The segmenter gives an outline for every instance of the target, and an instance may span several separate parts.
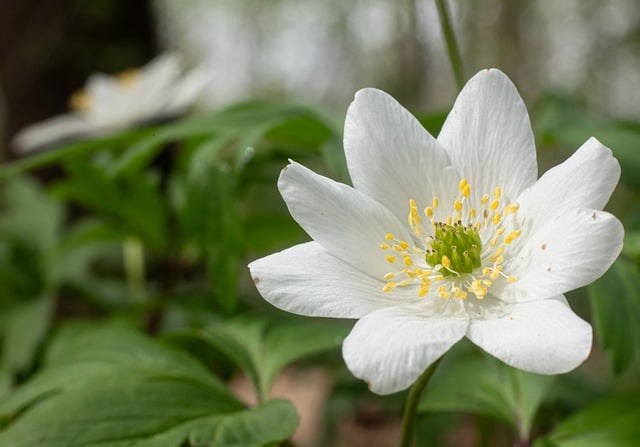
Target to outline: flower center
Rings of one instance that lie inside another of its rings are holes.
[[[460,223],[456,222],[453,226],[442,222],[434,223],[435,231],[431,245],[426,251],[425,258],[426,264],[434,266],[442,262],[442,267],[438,270],[444,277],[466,273],[471,273],[482,265],[480,257],[482,245],[479,234],[469,225],[465,227]]]
[[[471,203],[471,186],[465,178],[459,182],[459,195],[452,205],[450,214],[443,213],[440,207],[440,200],[435,196],[430,205],[425,208],[423,214],[419,213],[415,200],[409,200],[408,224],[414,234],[411,242],[398,239],[391,233],[387,234],[380,248],[391,253],[386,255],[386,261],[395,266],[401,260],[403,267],[385,274],[383,292],[389,292],[397,287],[414,286],[418,296],[425,296],[434,289],[440,297],[446,299],[451,297],[465,299],[471,294],[478,299],[483,299],[495,281],[515,282],[516,278],[504,272],[505,256],[512,242],[521,236],[520,222],[517,216],[518,203],[502,205],[502,189],[496,186],[491,194],[485,193],[476,204]],[[424,224],[422,214],[429,221]],[[436,215],[442,217],[436,221]]]

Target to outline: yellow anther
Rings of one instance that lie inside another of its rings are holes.
[[[439,199],[437,197],[433,197],[432,201],[432,205],[434,209],[437,209],[439,206]]]
[[[463,196],[467,198],[470,196],[471,191],[471,187],[470,185],[466,185],[462,191]]]
[[[407,242],[403,241],[398,241],[399,245],[405,250],[409,248],[409,244]]]
[[[504,250],[504,246],[501,246],[496,250],[495,255],[495,256],[499,256],[503,254]]]
[[[493,262],[495,262],[497,264],[502,264],[504,261],[504,257],[502,256],[496,256],[492,258]]]
[[[516,204],[511,204],[506,206],[504,209],[504,214],[506,215],[514,213],[519,209],[519,204],[515,203]]]
[[[483,275],[485,276],[489,276],[491,272],[491,269],[488,267],[484,267],[482,271]]]
[[[499,206],[499,200],[495,200],[489,205],[490,209],[495,211]]]
[[[497,212],[493,215],[492,220],[495,225],[499,224],[502,218],[501,214],[498,212]]]
[[[418,295],[419,297],[423,297],[427,295],[428,291],[428,287],[420,287],[418,291]]]
[[[519,237],[521,233],[521,230],[514,230],[505,237],[505,239],[504,243],[508,245],[509,244]]]
[[[450,226],[453,224],[453,218],[450,216],[449,215],[446,219],[446,223],[449,227]]]
[[[382,243],[378,246],[383,250],[387,250],[391,247],[386,243]]]
[[[413,263],[412,259],[408,256],[404,256],[403,259],[404,264],[408,266],[411,266]]]
[[[505,231],[505,227],[501,227],[495,232],[499,235],[502,235]]]
[[[388,281],[389,280],[395,278],[396,274],[393,272],[391,272],[384,275],[384,279]]]
[[[489,195],[488,194],[484,194],[481,199],[481,204],[486,205],[484,204],[488,203],[489,199]]]
[[[442,286],[438,288],[438,293],[441,298],[446,299],[450,298],[451,294],[449,291],[447,291],[445,287]]]
[[[476,210],[475,208],[471,208],[469,214],[469,215],[471,219],[475,219],[476,215]]]
[[[426,207],[424,211],[425,215],[429,218],[432,218],[433,216],[433,208],[431,207]]]
[[[391,240],[395,239],[395,237],[392,233],[388,233],[385,235],[385,239],[387,240]]]
[[[457,211],[461,211],[462,207],[462,204],[460,200],[456,200],[454,203],[454,209]]]
[[[499,277],[500,273],[498,269],[494,269],[491,274],[490,277],[491,280],[495,280]]]
[[[394,244],[391,248],[395,251],[399,253],[404,251],[400,245]]]
[[[468,184],[468,182],[466,178],[462,178],[459,183],[459,187],[460,191],[463,191],[464,189]]]
[[[516,277],[512,276],[507,276],[507,281],[511,283],[516,282]]]
[[[495,188],[493,193],[495,198],[500,198],[501,196],[501,189],[499,186]]]
[[[449,258],[445,255],[443,255],[441,259],[441,263],[446,269],[450,268],[451,262]]]
[[[384,291],[382,292],[388,292],[390,291],[397,286],[397,283],[393,282],[390,282],[386,284],[385,285],[382,290]]]
[[[492,285],[492,281],[485,279],[486,280],[482,280],[482,284],[487,287],[490,287]]]
[[[454,298],[465,299],[467,298],[467,294],[465,291],[458,287],[454,287],[453,290],[454,294]]]
[[[444,275],[438,274],[440,275],[436,275],[435,278],[436,281],[442,281],[444,279]]]
[[[394,263],[396,260],[395,256],[389,255],[387,257],[386,255],[386,260],[390,263]]]
[[[498,240],[498,237],[495,237],[491,239],[489,244],[492,248],[493,247],[497,244]]]

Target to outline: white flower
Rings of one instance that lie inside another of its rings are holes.
[[[90,76],[84,89],[74,94],[70,99],[69,104],[72,111],[29,126],[19,132],[15,137],[13,143],[19,152],[26,152],[69,139],[99,134],[127,127],[154,119],[170,117],[180,113],[194,104],[211,79],[211,72],[201,65],[185,73],[176,54],[166,53],[157,57],[144,67],[138,70],[128,70],[114,76],[97,73]]]
[[[469,81],[460,94],[437,139],[433,138],[408,111],[381,90],[361,89],[348,109],[345,126],[344,146],[353,188],[325,178],[292,161],[283,171],[277,184],[293,217],[314,240],[252,262],[249,267],[260,293],[274,306],[301,315],[360,319],[343,343],[343,355],[348,368],[357,377],[368,381],[373,392],[385,394],[408,388],[424,370],[464,336],[510,366],[537,373],[550,374],[564,373],[578,366],[591,352],[592,327],[572,312],[562,294],[592,282],[606,271],[622,249],[623,227],[615,217],[602,211],[617,183],[621,168],[609,150],[592,137],[569,159],[538,178],[534,139],[525,105],[510,80],[497,69],[481,71]]]

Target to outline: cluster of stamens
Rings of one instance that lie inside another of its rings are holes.
[[[381,249],[389,252],[385,259],[392,265],[402,264],[401,268],[385,274],[383,292],[388,292],[397,287],[417,285],[417,296],[425,296],[435,287],[438,294],[442,299],[455,298],[466,299],[471,293],[478,299],[483,299],[494,282],[501,278],[513,283],[517,279],[504,272],[504,250],[521,235],[516,216],[519,206],[514,204],[501,205],[502,192],[500,186],[483,195],[478,208],[470,205],[471,186],[465,178],[459,182],[459,196],[453,203],[452,212],[439,222],[434,219],[440,207],[440,200],[436,197],[420,214],[415,200],[411,199],[409,205],[408,223],[416,242],[400,240],[393,233],[386,234],[384,242],[379,245]],[[481,231],[486,235],[484,248],[480,235]],[[423,215],[428,223],[429,232],[425,231]]]

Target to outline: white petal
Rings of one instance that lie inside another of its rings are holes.
[[[454,167],[471,182],[473,203],[476,203],[481,195],[493,191],[496,186],[500,186],[508,199],[513,200],[526,188],[532,185],[537,179],[537,165],[534,139],[526,107],[513,84],[504,73],[495,69],[481,71],[468,81],[456,100],[454,105],[444,124],[438,140],[448,152]]]
[[[609,199],[618,182],[620,175],[620,166],[618,162],[613,156],[611,150],[604,146],[596,139],[592,137],[588,140],[565,162],[549,170],[530,188],[522,193],[518,201],[520,205],[519,216],[528,216],[535,221],[531,231],[535,232],[538,226],[559,213],[563,213],[570,208],[583,208],[602,209]]]
[[[84,119],[80,115],[70,113],[59,115],[31,125],[23,129],[16,134],[12,142],[15,147],[17,152],[26,153],[62,142],[66,139],[77,137],[93,130],[93,127]]]
[[[343,356],[348,367],[354,376],[368,382],[371,390],[378,394],[390,394],[407,388],[435,361],[464,336],[469,323],[467,314],[460,307],[460,300],[433,300],[424,304],[432,304],[435,308],[427,315],[423,308],[420,314],[415,309],[391,308],[381,309],[359,320],[343,343]],[[443,308],[448,305],[451,309]]]
[[[165,88],[171,86],[181,73],[181,62],[179,56],[173,53],[163,53],[155,58],[141,69],[141,74],[140,84],[144,85],[144,89],[158,94],[162,94]]]
[[[535,302],[504,305],[500,314],[485,315],[480,319],[472,319],[467,334],[468,338],[483,349],[511,366],[530,372],[544,374],[557,374],[567,372],[579,366],[588,356],[591,348],[592,340],[591,326],[575,315],[561,295],[553,298]]]
[[[380,202],[404,222],[409,212],[409,199],[414,198],[422,211],[426,204],[431,202],[434,195],[438,196],[443,203],[452,203],[451,195],[457,192],[456,186],[459,179],[456,172],[452,169],[447,155],[439,144],[410,113],[388,94],[376,89],[363,89],[357,93],[347,112],[344,133],[345,154],[354,187]]]
[[[342,318],[359,318],[380,308],[397,305],[399,297],[395,291],[382,293],[383,282],[376,280],[357,270],[330,254],[314,241],[297,245],[288,249],[257,260],[248,265],[257,288],[265,299],[277,308],[300,315]]]
[[[172,94],[165,105],[165,113],[170,114],[180,112],[194,104],[198,99],[200,95],[209,85],[213,78],[213,70],[209,67],[203,65],[195,68],[183,75],[181,79],[177,81],[172,90]]]
[[[492,288],[495,294],[505,301],[522,301],[539,300],[566,292],[588,284],[600,277],[610,266],[620,253],[624,234],[623,226],[617,218],[606,212],[588,209],[571,209],[545,222],[537,232],[523,243],[518,252],[505,266],[505,272],[517,278],[517,282],[506,284],[502,290]]]
[[[386,253],[379,248],[379,244],[384,241],[385,234],[391,233],[408,242],[411,238],[405,225],[401,224],[391,212],[374,200],[352,188],[319,175],[297,163],[293,162],[283,169],[278,182],[278,186],[292,216],[312,238],[332,254],[362,271],[376,278],[381,278],[391,269],[385,258]]]

